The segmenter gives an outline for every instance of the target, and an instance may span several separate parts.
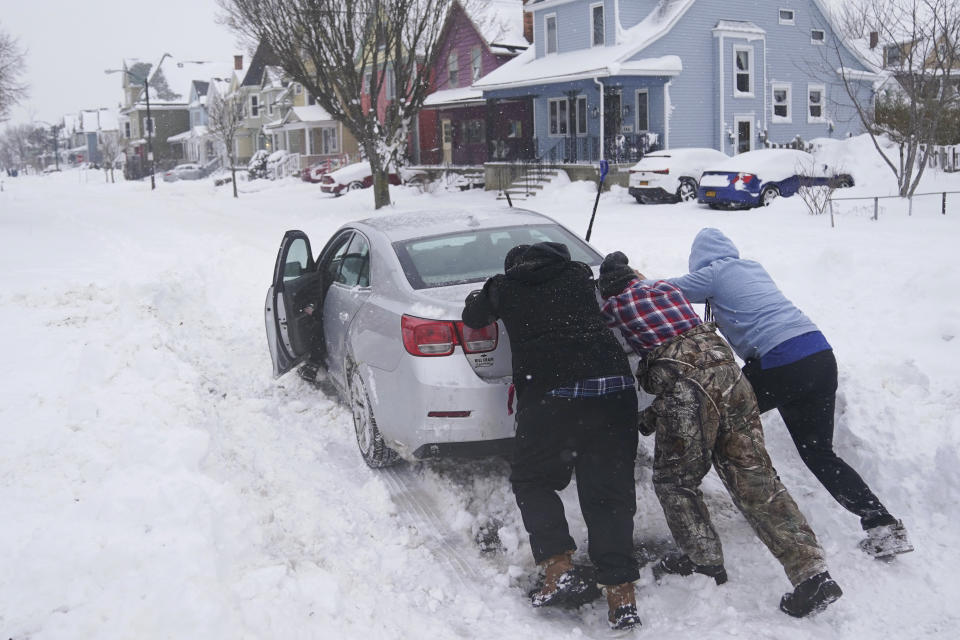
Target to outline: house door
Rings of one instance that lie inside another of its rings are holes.
[[[622,124],[621,95],[619,91],[607,91],[604,97],[604,138],[610,139],[621,133]]]
[[[445,164],[452,164],[452,122],[448,119],[441,120],[442,132],[442,140],[443,162]]]
[[[736,118],[735,122],[736,126],[736,153],[738,154],[752,150],[752,117],[746,117],[744,118]]]

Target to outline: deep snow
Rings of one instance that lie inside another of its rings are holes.
[[[376,472],[365,467],[356,449],[348,410],[292,375],[272,380],[261,306],[283,231],[300,227],[320,246],[339,224],[373,213],[370,190],[332,199],[300,181],[244,184],[240,200],[204,182],[102,184],[102,174],[67,173],[5,179],[0,198],[0,523],[0,633],[9,638],[606,638],[603,602],[574,612],[534,611],[524,601],[535,569],[501,461],[441,462]],[[712,472],[703,487],[725,545],[730,582],[719,589],[707,577],[668,578],[658,587],[645,570],[637,591],[645,638],[956,638],[960,589],[956,496],[960,486],[959,272],[953,264],[960,227],[960,194],[949,196],[947,216],[940,215],[938,196],[916,200],[912,218],[899,201],[883,201],[879,222],[871,220],[872,203],[843,203],[833,229],[828,216],[808,216],[799,198],[782,199],[763,211],[715,212],[692,205],[639,206],[620,188],[601,198],[592,242],[602,251],[623,250],[648,276],[684,274],[691,240],[701,226],[719,226],[747,256],[762,261],[789,297],[819,324],[836,350],[841,370],[836,446],[909,529],[918,551],[887,565],[868,558],[856,548],[860,524],[832,500],[803,466],[778,416],[764,418],[768,445],[778,471],[825,546],[832,572],[846,595],[816,619],[794,620],[776,610],[780,595],[790,587],[778,564],[755,538]],[[595,194],[590,184],[560,183],[525,203],[584,234]],[[660,541],[668,534],[649,481],[652,440],[643,439],[638,460],[637,541]],[[495,194],[478,191],[427,194],[392,187],[395,212],[491,204]],[[858,186],[843,195],[889,194],[891,180],[871,158],[854,147]],[[563,493],[582,556],[586,535],[572,486]],[[484,526],[499,528],[501,550],[482,554],[473,537]],[[960,175],[929,174],[924,189],[960,189]]]

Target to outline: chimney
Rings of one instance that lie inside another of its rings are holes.
[[[877,31],[871,31],[869,35],[869,47],[871,50],[876,48],[879,42],[879,35]]]
[[[243,55],[234,55],[234,69],[238,71],[243,69]]]
[[[523,11],[523,35],[529,44],[533,44],[533,16],[532,12]],[[523,0],[523,4],[525,7],[529,0]]]

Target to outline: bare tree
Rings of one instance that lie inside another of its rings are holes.
[[[0,29],[0,122],[7,120],[13,106],[26,97],[27,93],[27,86],[20,80],[25,68],[25,54],[19,47],[17,41]]]
[[[215,93],[208,102],[208,129],[229,161],[233,188],[233,195],[236,199],[238,195],[236,176],[236,137],[244,122],[244,99],[240,92],[236,92],[225,97]]]
[[[847,0],[840,14],[841,22],[849,38],[868,37],[881,48],[882,61],[878,60],[889,77],[873,100],[865,99],[859,90],[856,73],[841,64],[843,83],[862,123],[870,135],[876,149],[896,177],[900,196],[909,197],[915,192],[936,144],[950,128],[960,112],[959,87],[954,73],[960,68],[960,4],[955,0]],[[880,142],[879,136],[887,136],[896,146],[898,157],[892,157]]]
[[[373,173],[375,208],[390,204],[387,170],[402,159],[413,120],[431,90],[430,70],[439,50],[438,41],[447,12],[454,0],[217,0],[225,12],[223,19],[232,28],[253,42],[263,42],[273,51],[292,80],[301,84],[333,118],[343,123],[359,142]]]
[[[115,179],[114,172],[116,160],[120,152],[121,146],[119,132],[108,131],[99,133],[99,144],[102,155],[102,161],[105,174],[105,178],[109,179],[109,183],[115,183]]]

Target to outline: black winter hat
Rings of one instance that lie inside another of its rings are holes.
[[[504,264],[504,268],[505,272],[511,269],[523,261],[523,256],[530,247],[528,244],[521,244],[510,249],[505,257]]]
[[[598,282],[599,289],[602,297],[607,298],[620,294],[637,276],[634,270],[630,267],[627,256],[621,252],[617,251],[609,254],[605,257],[600,267],[600,276]]]

